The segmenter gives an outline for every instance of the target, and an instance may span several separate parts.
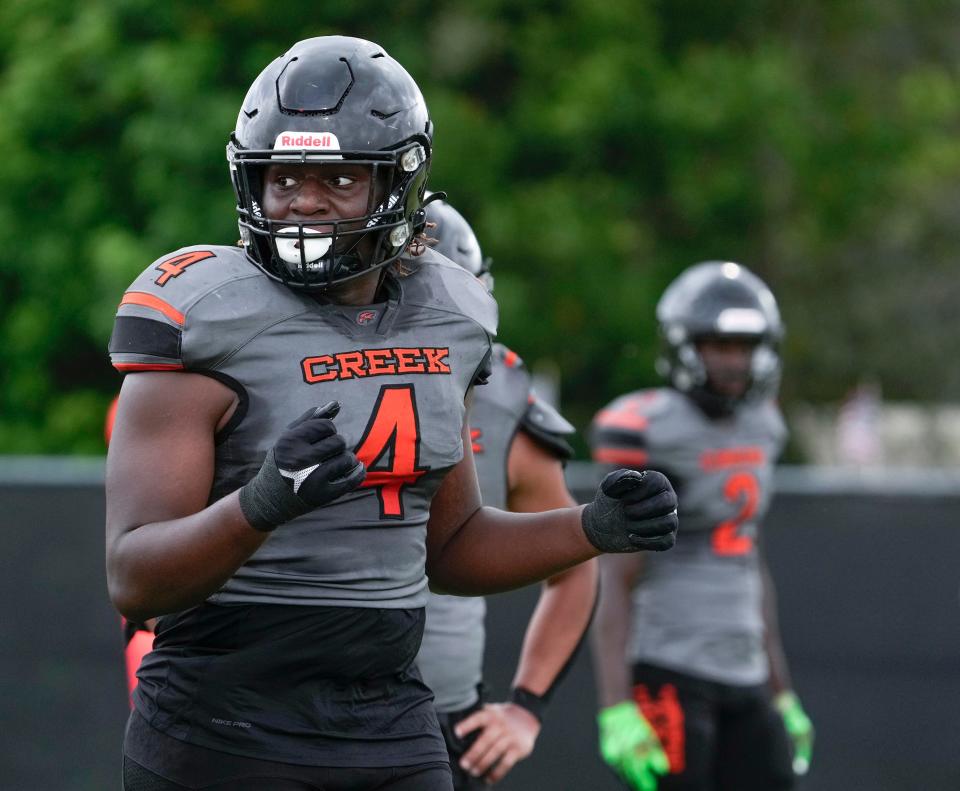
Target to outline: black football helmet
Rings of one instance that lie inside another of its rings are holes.
[[[236,195],[241,240],[250,259],[270,276],[294,288],[321,289],[396,261],[424,224],[421,206],[431,157],[432,126],[424,99],[412,77],[378,45],[355,37],[329,36],[302,40],[264,69],[250,87],[227,145],[227,158]],[[271,221],[261,210],[263,170],[279,160],[309,163],[338,160],[371,166],[372,180],[365,213],[359,217],[311,222]],[[358,243],[372,236],[373,254],[358,253]]]
[[[689,394],[710,414],[724,414],[732,412],[740,401],[773,396],[778,389],[780,376],[779,346],[784,330],[776,300],[766,284],[746,268],[736,263],[712,261],[697,264],[686,270],[668,286],[658,303],[656,313],[661,341],[661,351],[656,368],[676,389]],[[735,399],[718,393],[710,387],[705,366],[696,345],[697,341],[709,338],[743,339],[754,342],[748,386],[743,396]]]
[[[427,235],[435,240],[433,248],[481,280],[489,291],[493,291],[494,279],[490,273],[491,259],[483,257],[477,237],[466,219],[446,201],[433,198],[427,201],[425,208],[427,222],[436,226],[428,229]]]

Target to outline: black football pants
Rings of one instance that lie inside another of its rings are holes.
[[[446,762],[435,762],[405,767],[377,768],[352,768],[304,766],[247,758],[184,743],[155,731],[150,736],[151,752],[149,769],[125,754],[123,761],[123,791],[453,791],[450,769]],[[128,729],[149,728],[139,715],[133,714]]]
[[[648,720],[657,732],[671,765],[670,773],[659,779],[658,791],[786,791],[794,787],[790,744],[781,716],[773,707],[767,685],[735,686],[708,681],[643,663],[634,666],[634,696]]]

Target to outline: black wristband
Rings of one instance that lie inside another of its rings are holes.
[[[293,492],[289,483],[280,473],[275,460],[274,449],[270,449],[258,474],[241,488],[239,494],[240,507],[245,517],[254,529],[263,532],[269,532],[281,525],[309,511],[311,507]]]
[[[542,715],[546,702],[544,698],[522,687],[513,687],[511,694],[511,702],[529,711],[538,721],[542,723]]]

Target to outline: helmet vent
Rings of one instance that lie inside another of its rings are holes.
[[[371,59],[375,59],[385,57],[385,53],[381,52],[379,52],[372,55],[371,54]]]
[[[386,113],[382,112],[375,109],[370,110],[371,115],[381,120],[386,120],[391,118],[398,114],[401,110],[392,111],[394,112]]]
[[[246,115],[249,120],[258,114],[259,110],[260,109],[256,108],[251,111],[248,111],[244,110],[244,114]]]
[[[336,59],[346,68],[338,74],[332,75],[332,79],[318,80],[315,76],[312,69],[313,64],[303,65],[298,64],[299,58],[293,57],[284,67],[276,81],[277,99],[281,112],[288,115],[309,116],[327,116],[339,113],[343,106],[355,83],[355,75],[346,57]]]

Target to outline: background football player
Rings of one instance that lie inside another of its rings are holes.
[[[417,661],[425,682],[434,690],[436,707],[450,756],[456,790],[463,791],[501,780],[515,764],[530,754],[539,733],[543,706],[585,632],[596,598],[597,562],[590,561],[547,579],[529,624],[513,683],[512,701],[486,704],[481,699],[485,604],[484,599],[430,594],[423,640]],[[499,343],[493,346],[492,371],[486,385],[475,391],[470,413],[471,440],[484,505],[520,512],[544,511],[576,504],[565,485],[562,463],[573,454],[567,440],[574,427],[532,391],[531,377],[517,354]],[[435,239],[434,248],[492,287],[493,280],[473,230],[459,212],[442,200],[432,200],[427,207],[427,235]]]
[[[606,479],[592,504],[540,514],[511,514],[481,506],[466,420],[468,394],[488,375],[497,308],[483,284],[421,243],[422,203],[432,148],[432,125],[418,86],[400,64],[371,42],[334,35],[301,41],[266,67],[249,89],[226,148],[243,245],[196,245],[163,257],[143,271],[121,299],[110,344],[112,364],[125,374],[106,463],[106,549],[109,596],[124,617],[139,624],[159,615],[153,649],[142,661],[124,744],[124,786],[141,791],[177,789],[450,789],[449,761],[429,692],[412,665],[420,645],[429,571],[431,581],[450,593],[474,595],[531,584],[604,552],[670,548],[676,531],[675,494],[663,475],[621,470]]]
[[[678,487],[680,535],[676,548],[665,556],[601,558],[601,595],[591,637],[601,711],[598,716],[601,756],[633,789],[771,791],[790,788],[794,783],[787,729],[793,740],[793,765],[799,774],[807,770],[812,746],[812,728],[792,689],[777,629],[773,586],[761,552],[758,529],[770,502],[773,467],[785,441],[785,426],[774,400],[781,373],[778,346],[783,329],[776,301],[765,283],[738,263],[706,262],[687,269],[666,290],[656,308],[663,349],[657,368],[671,386],[625,394],[595,415],[590,443],[595,461],[663,470]]]

